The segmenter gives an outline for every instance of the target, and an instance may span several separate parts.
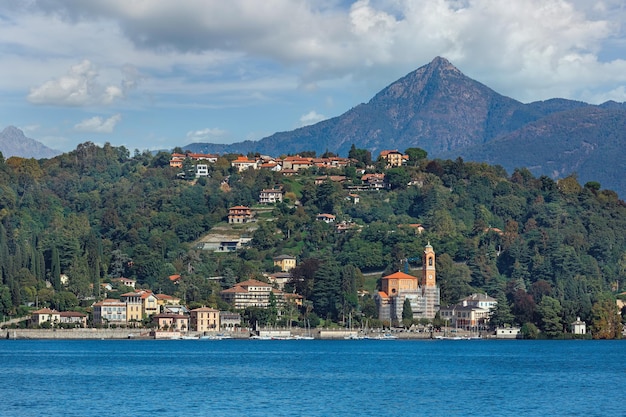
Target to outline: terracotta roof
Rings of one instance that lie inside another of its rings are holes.
[[[271,285],[267,283],[258,280],[252,279],[235,284],[238,286],[244,287],[253,286],[265,286],[270,287]]]
[[[382,279],[413,279],[417,280],[417,277],[410,275],[400,271],[399,271],[392,274],[382,277]]]
[[[71,311],[67,311],[65,312],[61,312],[60,315],[62,317],[86,317],[86,314],[84,314],[79,312]]]
[[[47,308],[44,308],[40,309],[31,313],[33,315],[55,314],[58,314],[58,311]]]
[[[233,293],[247,293],[248,291],[242,287],[238,285],[235,285],[234,287],[224,290],[223,290],[220,292],[224,294]]]
[[[162,294],[157,294],[154,296],[158,299],[165,300],[178,300],[181,298],[170,296],[172,295]]]

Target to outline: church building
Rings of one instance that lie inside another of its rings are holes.
[[[429,243],[424,249],[422,272],[419,278],[399,271],[382,278],[381,291],[377,292],[376,299],[380,320],[393,322],[402,320],[402,313],[405,300],[409,298],[414,318],[422,318],[433,319],[439,308],[440,300],[440,290],[436,282],[435,252]]]

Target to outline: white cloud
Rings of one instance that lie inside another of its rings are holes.
[[[186,135],[187,139],[193,142],[202,142],[221,143],[225,143],[232,138],[231,134],[227,131],[222,129],[216,128],[206,128],[201,130],[189,131]]]
[[[115,127],[121,120],[121,114],[115,114],[107,119],[97,116],[84,120],[74,126],[74,129],[81,132],[104,133],[112,133]]]
[[[438,56],[444,56],[470,75],[504,93],[520,99],[539,99],[550,95],[575,96],[581,93],[583,84],[599,88],[607,83],[599,69],[614,67],[612,84],[626,82],[624,63],[618,59],[602,63],[599,57],[603,47],[620,36],[624,9],[619,0],[606,0],[592,5],[582,0],[522,0],[511,2],[496,0],[411,0],[400,2],[393,0],[360,0],[349,3],[334,1],[291,0],[207,2],[203,0],[139,0],[131,2],[124,0],[39,0],[29,9],[32,14],[42,13],[53,19],[55,34],[71,32],[58,27],[61,23],[78,28],[91,40],[88,28],[96,27],[98,36],[103,33],[107,41],[101,44],[108,60],[120,58],[137,66],[157,71],[161,80],[198,84],[236,74],[236,70],[245,68],[245,77],[264,77],[255,70],[270,62],[276,65],[272,72],[298,74],[302,86],[317,86],[320,81],[339,80],[349,83],[359,79],[391,81]],[[30,98],[35,102],[60,101],[69,105],[86,100],[85,85],[71,82],[64,88],[57,82],[33,91]],[[124,91],[123,87],[99,96],[100,102],[115,101]],[[75,45],[82,54],[86,49],[79,39],[65,39],[67,52]],[[249,78],[235,76],[225,81],[250,82]],[[202,81],[194,77],[211,74]]]
[[[326,119],[327,117],[313,110],[301,116],[299,120],[300,122],[300,127],[304,126],[311,125]]]
[[[48,81],[37,87],[32,87],[27,97],[31,103],[64,106],[108,105],[125,96],[125,88],[135,87],[136,79],[122,79],[123,88],[115,85],[102,85],[97,82],[99,72],[95,65],[89,60],[85,59],[80,63],[72,66],[64,76]],[[124,67],[123,72],[130,74],[130,70]]]

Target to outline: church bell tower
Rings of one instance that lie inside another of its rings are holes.
[[[423,267],[422,278],[420,284],[421,287],[436,287],[436,276],[435,257],[435,253],[432,246],[428,243],[425,248],[423,256]]]

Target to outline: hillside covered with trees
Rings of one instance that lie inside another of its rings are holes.
[[[499,301],[492,320],[493,325],[518,324],[531,336],[537,329],[549,337],[559,337],[577,317],[590,323],[595,337],[617,338],[622,330],[614,299],[623,287],[626,274],[626,204],[595,181],[580,185],[574,175],[557,182],[545,176],[537,178],[524,168],[509,174],[501,167],[455,160],[429,160],[425,151],[410,149],[408,165],[389,169],[380,161],[371,162],[368,150],[351,148],[352,165],[341,169],[311,168],[291,177],[265,169],[236,172],[229,163],[239,155],[223,155],[209,167],[209,178],[180,179],[180,170],[169,166],[170,153],[129,152],[126,148],[83,143],[73,151],[51,159],[0,158],[0,315],[8,316],[24,315],[31,306],[49,306],[60,310],[81,307],[88,312],[92,302],[125,290],[119,287],[105,295],[101,284],[122,276],[136,279],[139,287],[177,295],[188,305],[230,308],[219,297],[220,290],[247,279],[266,280],[263,273],[276,271],[271,258],[282,254],[293,255],[299,260],[287,289],[304,296],[304,307],[292,317],[295,323],[342,322],[349,316],[374,323],[377,314],[372,295],[376,289],[376,277],[404,268],[403,259],[419,257],[428,242],[437,251],[437,277],[444,306],[475,292],[485,292]],[[251,242],[244,249],[231,253],[218,253],[197,249],[197,241],[215,226],[225,223],[229,207],[237,205],[256,206],[260,190],[281,186],[286,199],[258,218]],[[362,174],[385,173],[385,189],[358,192],[358,203],[350,196],[362,183]],[[246,318],[260,322],[272,320],[261,311],[245,311]],[[322,212],[337,216],[334,225],[314,220]],[[345,176],[344,182],[318,179],[325,175]],[[67,286],[60,282],[61,273],[70,277]],[[176,285],[170,278],[173,274],[182,276]],[[415,224],[422,224],[424,232],[416,232]]]

